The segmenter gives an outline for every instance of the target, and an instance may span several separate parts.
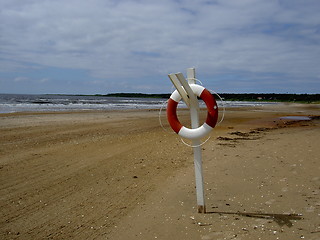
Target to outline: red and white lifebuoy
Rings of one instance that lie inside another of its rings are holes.
[[[215,126],[217,122],[218,116],[218,107],[214,97],[208,90],[201,86],[196,84],[189,84],[194,94],[202,99],[205,103],[207,107],[207,112],[208,110],[207,117],[205,123],[201,126],[197,128],[193,129],[188,128],[183,126],[178,119],[176,111],[177,111],[177,106],[181,98],[179,93],[176,89],[171,95],[167,105],[167,118],[170,125],[173,130],[183,138],[192,139],[199,139],[207,135]]]

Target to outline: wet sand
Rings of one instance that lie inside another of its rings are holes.
[[[172,133],[165,121],[165,115],[161,115],[165,130],[159,124],[157,111],[132,111],[4,114],[0,114],[0,239],[304,239],[320,239],[319,215],[320,211],[319,139],[320,135],[319,105],[281,104],[261,107],[227,109],[224,121],[213,130],[210,140],[203,146],[203,161],[207,214],[197,214],[192,149],[184,145],[176,135]],[[312,121],[296,121],[279,119],[284,116],[312,116]],[[181,119],[188,118],[182,110]]]

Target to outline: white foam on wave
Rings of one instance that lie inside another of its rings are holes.
[[[10,95],[0,94],[0,113],[25,112],[63,111],[96,110],[115,110],[138,109],[160,109],[165,105],[166,99],[136,98],[106,97],[84,96],[70,96],[48,95]],[[234,101],[217,101],[219,108],[224,107],[231,107],[260,106],[268,104],[275,104],[268,102],[256,102]],[[179,108],[185,108],[186,106],[182,100],[179,104]],[[204,108],[206,107],[203,101],[200,101],[200,107]]]

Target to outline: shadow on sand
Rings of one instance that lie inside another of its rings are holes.
[[[213,211],[209,212],[206,213],[208,214],[212,214],[227,215],[225,214],[231,215],[235,215],[247,217],[256,218],[260,218],[273,220],[275,222],[280,226],[287,225],[285,226],[292,227],[293,225],[292,220],[299,220],[303,219],[301,214],[278,214],[258,213],[251,213],[233,212]]]

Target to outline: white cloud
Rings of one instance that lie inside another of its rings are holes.
[[[196,1],[186,0],[176,1],[172,0],[158,1],[101,0],[87,1],[72,0],[40,1],[36,0],[20,1],[0,1],[0,20],[1,24],[0,52],[6,68],[1,71],[19,70],[18,65],[35,64],[61,68],[83,69],[89,71],[93,78],[116,79],[144,78],[162,75],[172,72],[183,71],[186,67],[195,66],[206,76],[213,75],[220,72],[237,71],[263,74],[268,72],[307,78],[312,78],[320,74],[318,63],[320,54],[319,45],[319,32],[320,16],[317,10],[320,5],[319,1],[286,1],[242,0]]]
[[[26,77],[16,77],[15,79],[14,77],[14,82],[24,82],[30,80]]]
[[[48,78],[42,78],[37,81],[42,84],[42,83],[46,83],[50,81]]]

